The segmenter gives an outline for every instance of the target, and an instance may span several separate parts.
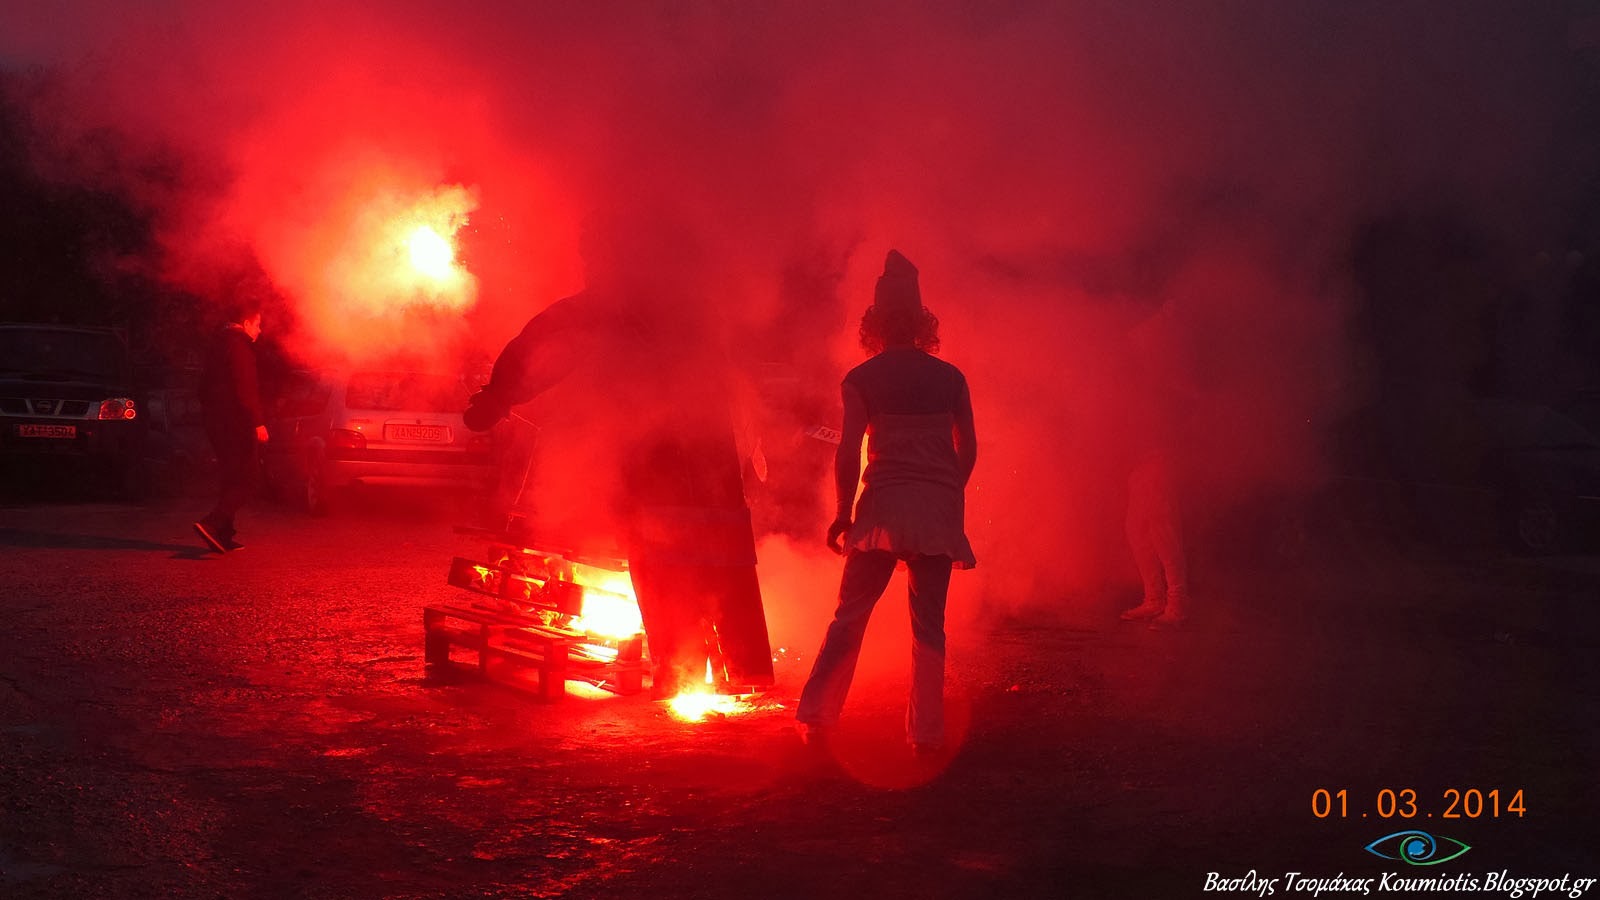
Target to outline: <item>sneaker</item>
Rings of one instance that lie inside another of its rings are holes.
[[[241,549],[245,546],[241,543],[231,538],[225,538],[221,542],[226,552],[230,552]]]
[[[1138,621],[1154,619],[1162,615],[1165,609],[1165,602],[1145,598],[1141,604],[1125,611],[1119,616],[1122,621]]]
[[[193,523],[193,529],[212,551],[225,554],[229,549],[203,522],[197,521]]]

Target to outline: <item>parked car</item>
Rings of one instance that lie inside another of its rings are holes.
[[[0,323],[0,455],[9,474],[19,472],[24,461],[66,464],[117,492],[138,492],[142,482],[141,465],[146,426],[127,348],[120,336],[110,329],[19,323]]]
[[[492,437],[467,430],[461,416],[475,385],[463,376],[423,372],[364,370],[340,373],[300,371],[289,374],[270,409],[268,426],[270,437],[263,460],[268,489],[315,515],[327,514],[345,489],[355,485],[453,488],[486,493],[494,484],[496,470]]]
[[[199,397],[200,370],[193,366],[163,366],[149,365],[135,370],[145,403],[139,413],[147,422],[145,457],[154,489],[166,493],[176,493],[197,484],[211,486],[215,476],[216,458],[204,429],[204,416]]]

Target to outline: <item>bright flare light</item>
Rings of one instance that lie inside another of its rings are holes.
[[[625,572],[617,572],[579,563],[572,563],[570,575],[572,581],[584,587],[582,614],[571,623],[574,629],[597,637],[619,639],[630,637],[642,631],[642,618],[629,574]]]
[[[583,593],[582,615],[573,621],[572,627],[589,635],[619,639],[627,638],[639,632],[642,627],[642,620],[637,603],[632,597],[593,587],[586,587]]]
[[[411,264],[421,273],[430,278],[442,281],[452,276],[454,263],[454,249],[449,242],[429,225],[420,225],[411,233],[406,242],[409,252]]]
[[[668,701],[668,706],[674,716],[685,721],[698,722],[711,715],[729,716],[747,711],[751,708],[748,703],[735,696],[721,695],[707,690],[682,693]]]
[[[728,716],[749,711],[754,707],[736,696],[722,695],[715,692],[715,678],[709,659],[707,665],[705,683],[683,691],[668,701],[668,708],[674,716],[684,721],[699,722],[711,715]]]
[[[582,614],[571,621],[570,628],[596,638],[626,639],[642,631],[642,618],[629,574],[580,563],[571,563],[567,577],[584,588]],[[716,693],[714,672],[708,660],[704,683],[689,687],[667,702],[671,715],[688,722],[700,722],[711,716],[731,716],[751,711],[756,707],[740,697]],[[606,648],[592,647],[590,651],[602,656]]]
[[[451,184],[420,193],[381,191],[362,203],[345,226],[339,249],[323,270],[326,294],[336,302],[330,310],[342,322],[398,321],[395,315],[413,307],[460,313],[470,307],[476,299],[476,281],[459,260],[456,239],[478,203],[475,189]]]

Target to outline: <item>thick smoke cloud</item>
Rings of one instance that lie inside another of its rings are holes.
[[[579,235],[589,214],[645,195],[670,202],[704,250],[696,281],[715,318],[727,325],[760,413],[771,464],[799,473],[812,492],[786,501],[784,531],[821,529],[827,448],[796,434],[807,424],[832,424],[837,378],[860,357],[853,330],[885,250],[897,246],[921,267],[924,300],[943,321],[944,355],[970,376],[982,451],[969,499],[969,527],[981,564],[958,601],[990,611],[1092,600],[1133,573],[1121,541],[1121,423],[1129,385],[1153,380],[1182,396],[1195,526],[1254,494],[1316,480],[1327,425],[1364,398],[1350,322],[1357,298],[1348,266],[1351,244],[1365,222],[1444,205],[1489,235],[1539,234],[1572,166],[1557,149],[1568,29],[1562,11],[1516,3],[1074,3],[323,4],[71,3],[0,13],[0,58],[41,72],[34,113],[52,138],[39,160],[58,177],[115,177],[159,214],[167,277],[207,294],[245,248],[293,309],[305,355],[367,357],[398,345],[423,354],[496,351],[532,313],[584,284]],[[333,274],[365,217],[458,190],[472,199],[458,240],[475,288],[465,311],[376,313]],[[185,177],[155,182],[128,167],[86,166],[82,146],[109,133],[125,141],[128,158],[176,152]]]

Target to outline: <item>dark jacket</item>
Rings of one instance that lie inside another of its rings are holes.
[[[199,393],[208,428],[252,430],[265,423],[261,400],[254,343],[243,329],[235,325],[227,325],[215,336],[206,354],[199,387]]]
[[[721,356],[705,349],[706,337],[695,332],[696,320],[676,307],[654,319],[657,307],[630,305],[610,295],[586,292],[558,301],[532,319],[498,356],[489,383],[473,399],[465,423],[476,430],[487,430],[512,406],[526,402],[569,377],[584,359],[589,380],[575,388],[590,404],[610,411],[597,425],[613,430],[622,456],[618,478],[622,502],[631,508],[665,506],[744,509],[742,476]]]

